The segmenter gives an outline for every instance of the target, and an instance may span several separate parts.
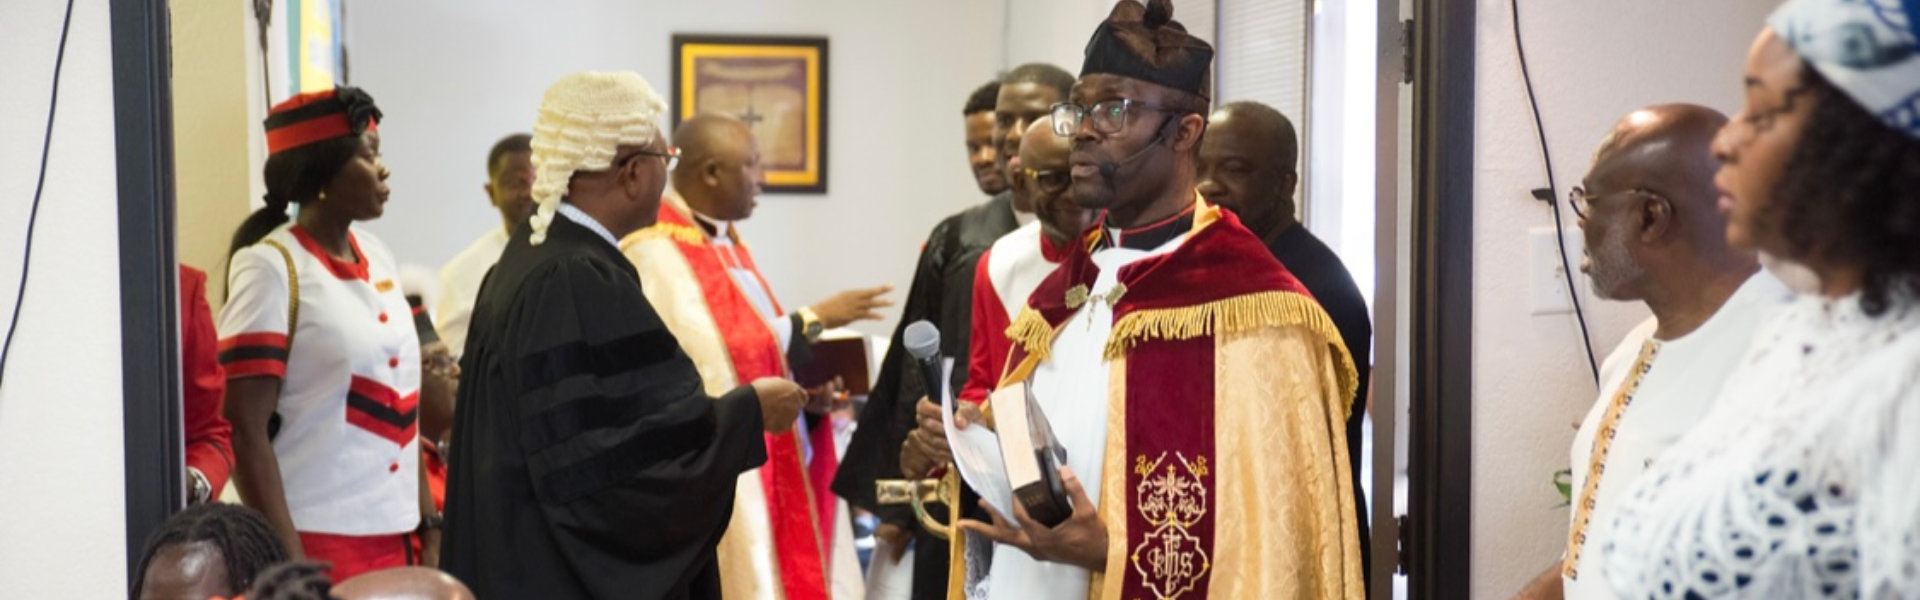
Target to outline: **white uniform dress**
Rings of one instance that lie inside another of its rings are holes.
[[[1750,276],[1711,317],[1690,333],[1670,341],[1652,338],[1657,322],[1650,318],[1627,336],[1607,358],[1602,370],[1603,390],[1577,432],[1571,447],[1572,483],[1575,506],[1569,513],[1569,526],[1586,534],[1575,578],[1563,578],[1564,597],[1570,600],[1614,599],[1598,561],[1599,549],[1608,541],[1606,525],[1621,497],[1639,475],[1707,413],[1727,376],[1736,366],[1762,322],[1791,298],[1791,293],[1773,276],[1763,271]],[[1614,434],[1602,459],[1602,475],[1590,495],[1594,504],[1583,525],[1579,502],[1585,497],[1596,436],[1616,400],[1624,402],[1613,421]],[[1623,397],[1619,393],[1633,371],[1643,370],[1632,393]],[[1643,367],[1638,361],[1648,345],[1653,347],[1651,358]]]
[[[1836,300],[1818,296],[1799,298],[1763,326],[1707,417],[1640,477],[1619,506],[1604,556],[1607,578],[1622,598],[1920,598],[1920,302],[1897,296],[1883,314],[1869,317],[1857,296]]]
[[[288,348],[289,286],[285,259],[279,251],[264,242],[239,250],[230,261],[228,285],[230,296],[219,317],[221,360],[231,378],[267,376],[283,378],[272,434],[287,503],[297,531],[352,536],[386,535],[414,531],[419,523],[417,417],[420,370],[419,346],[410,310],[398,284],[395,264],[383,243],[356,227],[348,234],[361,261],[352,264],[329,257],[300,227],[283,226],[266,237],[288,250],[298,277],[298,323]]]

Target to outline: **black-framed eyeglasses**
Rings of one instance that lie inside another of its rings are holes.
[[[1099,102],[1088,108],[1069,102],[1055,103],[1051,108],[1052,123],[1055,134],[1062,137],[1072,137],[1078,129],[1083,119],[1089,119],[1094,131],[1103,134],[1117,133],[1125,128],[1134,109],[1145,109],[1171,114],[1183,114],[1192,112],[1153,103],[1128,99],[1115,99]]]
[[[1018,171],[1034,183],[1042,191],[1050,194],[1064,192],[1072,183],[1070,173],[1063,169],[1036,170],[1029,168],[1022,168]]]
[[[655,157],[661,159],[664,165],[670,169],[676,164],[681,152],[678,147],[668,146],[662,151],[657,151],[642,149],[619,159],[611,166],[615,169],[622,168],[634,159],[641,156]]]
[[[1590,212],[1593,201],[1606,197],[1625,194],[1638,194],[1658,198],[1664,198],[1658,194],[1645,188],[1639,187],[1595,196],[1588,193],[1583,186],[1575,186],[1569,191],[1568,203],[1578,218],[1585,219]]]

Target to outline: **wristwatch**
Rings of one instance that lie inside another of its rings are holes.
[[[810,341],[815,341],[824,333],[825,327],[816,313],[809,307],[802,307],[795,312],[800,317],[802,324],[802,334]]]
[[[423,516],[418,529],[422,531],[431,530],[440,530],[444,528],[444,515],[438,511],[430,515]]]
[[[211,484],[199,469],[192,467],[187,467],[190,483],[188,504],[200,504],[211,500]]]

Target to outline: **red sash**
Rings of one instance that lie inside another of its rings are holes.
[[[1305,312],[1285,319],[1326,320],[1306,290],[1233,215],[1205,206],[1195,231],[1175,251],[1141,260],[1122,268],[1116,276],[1127,288],[1114,307],[1115,333],[1106,350],[1109,358],[1124,355],[1129,365],[1151,365],[1127,370],[1125,402],[1126,528],[1125,566],[1110,565],[1106,577],[1124,577],[1120,598],[1207,598],[1214,549],[1215,481],[1215,336],[1230,323],[1266,322],[1291,309]],[[1027,376],[1035,353],[1043,360],[1057,328],[1077,312],[1087,293],[1099,274],[1088,248],[1100,233],[1096,230],[1065,255],[1062,265],[1037,288],[1024,312],[1009,329],[1012,367],[1002,386]],[[1161,320],[1154,326],[1130,327],[1128,316],[1139,312]]]
[[[764,434],[768,459],[761,471],[784,598],[788,600],[824,600],[829,598],[826,573],[833,514],[831,502],[815,502],[815,496],[826,498],[826,483],[831,481],[836,460],[829,426],[813,433],[815,453],[810,467],[804,459],[802,442],[793,431],[778,435]],[[690,266],[731,359],[737,383],[746,384],[763,377],[786,377],[788,370],[775,335],[735,283],[716,248],[709,243],[690,244],[684,236],[669,236]],[[659,212],[659,224],[699,231],[696,225],[664,201]],[[736,240],[730,258],[754,273],[763,289],[767,288],[745,247]],[[819,451],[819,439],[826,439],[825,452]],[[776,312],[783,312],[767,290]]]

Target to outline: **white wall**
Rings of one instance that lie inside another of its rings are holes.
[[[615,0],[564,0],[533,10],[521,3],[490,0],[464,3],[355,2],[346,13],[351,84],[367,88],[385,111],[383,146],[396,194],[384,218],[368,226],[392,247],[402,262],[436,269],[498,220],[481,191],[487,147],[505,133],[530,129],[543,88],[563,73],[583,69],[634,70],[645,76],[663,95],[670,92],[670,36],[675,33],[824,35],[830,39],[828,195],[768,195],[742,229],[775,291],[789,307],[818,300],[842,288],[890,283],[904,293],[920,243],[938,219],[981,200],[966,168],[958,112],[969,92],[1008,67],[1041,60],[1077,73],[1084,43],[1115,0],[1035,0],[940,3],[840,0],[797,2],[727,0],[705,3],[644,3]],[[1179,0],[1175,14],[1201,37],[1213,37],[1211,0]],[[889,322],[859,327],[869,333],[886,333]]]
[[[530,130],[543,89],[562,74],[585,69],[638,71],[664,95],[670,92],[670,36],[675,33],[824,35],[829,38],[829,194],[764,196],[754,217],[741,227],[770,283],[789,307],[814,301],[842,288],[892,283],[902,299],[920,244],[937,220],[982,199],[965,166],[959,112],[968,94],[1000,70],[1000,2],[912,3],[877,0],[658,2],[575,0],[530,5],[496,0],[457,3],[357,2],[349,9],[347,29],[351,83],[368,89],[385,111],[383,146],[395,193],[384,218],[370,225],[404,261],[437,267],[499,221],[483,193],[485,153],[505,133]],[[869,334],[890,331],[889,323],[863,327]]]
[[[0,391],[0,577],[6,597],[123,597],[126,591],[119,298],[114,127],[107,2],[80,2],[75,6],[65,62],[58,115],[34,246],[32,278]],[[8,0],[0,4],[0,69],[9,83],[0,90],[0,162],[9,166],[0,180],[0,317],[13,313],[35,170],[38,166],[64,2],[57,0]]]
[[[1596,393],[1572,315],[1531,316],[1527,289],[1527,229],[1551,224],[1549,207],[1529,197],[1529,190],[1546,185],[1512,40],[1510,7],[1506,0],[1478,0],[1476,42],[1474,252],[1473,598],[1504,598],[1549,565],[1565,545],[1566,512],[1550,482],[1550,473],[1568,466],[1568,452],[1575,424],[1595,400]],[[1522,2],[1522,30],[1551,148],[1560,196],[1583,176],[1594,148],[1615,120],[1642,105],[1678,101],[1698,103],[1730,112],[1738,107],[1744,52],[1775,2],[1755,0],[1700,0],[1689,2],[1634,1],[1600,3]],[[1642,305],[1593,301],[1582,288],[1597,352],[1603,359],[1624,332],[1648,314]]]

